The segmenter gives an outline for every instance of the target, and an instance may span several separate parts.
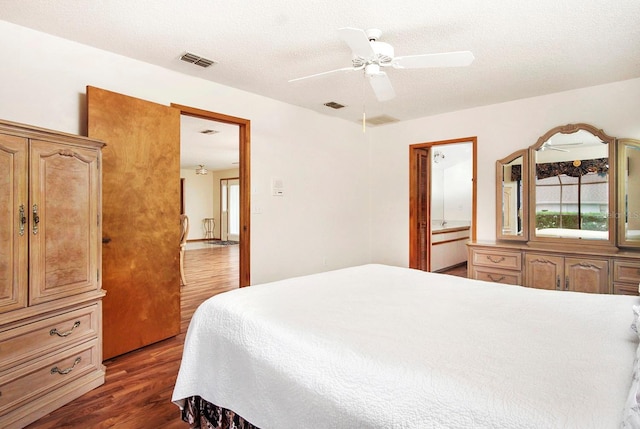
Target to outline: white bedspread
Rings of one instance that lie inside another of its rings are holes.
[[[589,294],[541,290],[478,281],[382,265],[366,265],[240,289],[215,296],[202,304],[194,315],[186,338],[183,358],[172,399],[180,406],[183,399],[193,395],[234,411],[262,429],[332,428],[537,428],[557,428],[602,429],[619,427],[631,383],[638,338],[629,328],[633,318],[632,306],[639,303],[638,297]]]

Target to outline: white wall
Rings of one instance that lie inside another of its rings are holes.
[[[188,76],[4,22],[0,21],[0,56],[0,118],[86,136],[85,87],[90,85],[167,105],[172,102],[251,120],[251,158],[252,206],[260,212],[251,215],[251,280],[256,283],[368,262],[368,198],[367,163],[362,161],[366,146],[358,125],[197,78]],[[271,177],[283,178],[286,188],[285,197],[270,197],[269,192]]]
[[[184,194],[185,214],[188,216],[190,224],[187,240],[195,240],[204,238],[205,235],[202,221],[205,218],[217,217],[214,210],[214,182],[212,174],[202,175],[197,175],[194,169],[180,169],[180,175],[184,180]],[[218,220],[216,220],[216,230],[218,225]]]
[[[185,212],[190,221],[190,229],[187,240],[197,240],[205,238],[205,231],[203,223],[203,219],[208,218],[215,218],[215,226],[213,232],[213,238],[220,238],[220,180],[230,178],[239,178],[239,168],[214,171],[209,170],[208,175],[199,175],[195,174],[195,169],[180,169],[181,178],[185,179],[184,191],[185,205]]]
[[[372,232],[376,239],[372,241],[372,262],[408,266],[408,256],[409,144],[477,136],[478,189],[477,208],[478,212],[477,235],[478,240],[495,240],[495,161],[508,155],[518,149],[527,147],[535,143],[540,136],[553,127],[569,123],[586,122],[604,130],[607,134],[619,137],[640,138],[640,78],[621,82],[476,108],[408,121],[377,128],[371,140],[371,170],[377,173],[370,175],[371,203],[371,225],[390,225]]]
[[[252,284],[373,261],[406,266],[408,262],[408,148],[409,144],[474,136],[478,136],[478,239],[491,241],[495,235],[495,161],[520,148],[529,146],[553,126],[574,122],[588,122],[615,136],[640,138],[640,79],[627,81],[434,116],[368,129],[365,135],[357,124],[333,118],[263,97],[174,72],[0,21],[0,40],[11,42],[0,43],[0,118],[82,135],[86,135],[85,86],[90,85],[167,105],[172,102],[252,120],[251,157],[252,205],[251,268]],[[271,178],[283,179],[286,194],[278,198],[270,195]]]

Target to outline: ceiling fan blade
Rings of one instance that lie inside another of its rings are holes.
[[[374,58],[376,54],[373,49],[365,31],[361,29],[346,27],[338,30],[341,37],[347,44],[356,56],[366,59]]]
[[[313,78],[339,72],[343,72],[350,71],[359,70],[359,68],[349,67],[345,67],[343,68],[337,69],[319,73],[314,74],[302,77],[292,79],[288,80],[288,82],[292,82],[310,78]]]
[[[370,75],[369,78],[370,84],[376,96],[379,101],[384,101],[389,100],[395,97],[395,91],[392,86],[389,77],[383,72],[379,72],[381,73]]]
[[[395,57],[392,64],[394,68],[417,68],[440,67],[449,67],[468,66],[473,62],[474,58],[473,54],[469,51],[460,51],[456,52],[429,54]]]
[[[543,151],[549,149],[547,150],[551,150],[561,152],[569,152],[569,150],[564,149],[556,147],[555,145],[544,145],[538,150],[542,150]]]
[[[553,144],[551,143],[547,145],[549,146],[561,147],[568,146],[572,146],[583,145],[583,143],[581,142],[576,142],[572,143],[566,143]]]

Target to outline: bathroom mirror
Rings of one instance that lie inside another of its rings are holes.
[[[496,176],[498,185],[496,189],[496,223],[497,239],[520,240],[528,240],[527,226],[528,222],[527,194],[525,191],[528,186],[528,151],[524,149],[516,152],[496,162]]]
[[[620,139],[618,142],[618,156],[619,192],[618,209],[616,213],[616,217],[618,222],[619,234],[618,241],[620,247],[640,247],[640,140],[628,139]]]
[[[571,124],[552,129],[544,135],[530,149],[531,184],[530,189],[530,214],[531,224],[530,239],[543,241],[564,240],[588,240],[593,244],[613,244],[615,236],[613,209],[615,190],[615,162],[610,162],[614,157],[614,138],[588,124]]]

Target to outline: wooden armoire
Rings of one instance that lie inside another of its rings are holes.
[[[104,295],[101,285],[101,150],[104,145],[101,141],[0,120],[0,428],[22,427],[104,383],[105,371],[102,362],[102,299]]]

